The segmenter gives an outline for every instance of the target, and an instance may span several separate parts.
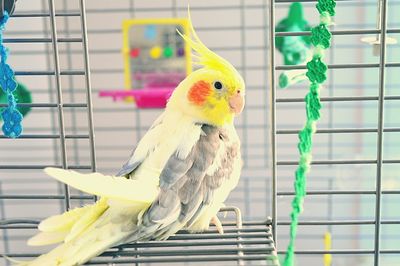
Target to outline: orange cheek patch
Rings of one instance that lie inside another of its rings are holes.
[[[190,88],[187,98],[188,96],[189,101],[197,105],[203,105],[206,100],[206,98],[210,95],[211,91],[210,84],[202,80],[201,80],[197,82]]]

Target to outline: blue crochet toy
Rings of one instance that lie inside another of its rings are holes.
[[[8,52],[6,48],[3,44],[3,33],[4,29],[9,17],[8,12],[4,10],[4,14],[0,21],[0,54],[1,58],[0,65],[0,86],[4,92],[7,97],[8,106],[2,111],[1,116],[4,122],[2,129],[5,136],[12,138],[17,138],[22,132],[22,127],[21,122],[23,117],[16,107],[16,100],[13,94],[17,87],[17,83],[14,77],[14,72],[10,66],[5,62],[7,62]]]

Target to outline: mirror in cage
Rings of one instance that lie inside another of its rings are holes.
[[[123,21],[123,41],[124,75],[125,90],[102,90],[99,94],[100,97],[111,97],[115,100],[124,100],[127,102],[134,102],[138,108],[164,108],[168,99],[176,87],[192,70],[190,50],[189,46],[177,32],[187,35],[189,31],[189,24],[187,19],[173,18],[166,18],[164,19],[132,19]]]

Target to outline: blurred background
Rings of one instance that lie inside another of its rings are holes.
[[[297,249],[302,252],[296,256],[298,265],[323,265],[324,235],[330,232],[332,239],[332,249],[343,251],[332,255],[332,265],[373,265],[376,178],[379,72],[379,56],[373,56],[373,46],[360,40],[365,37],[375,37],[375,34],[361,34],[352,32],[333,35],[332,47],[328,51],[325,59],[331,66],[325,86],[321,91],[323,107],[318,127],[321,131],[315,135],[313,158],[316,162],[308,176],[307,189],[312,192],[306,197],[298,231]],[[270,68],[268,64],[269,48],[269,1],[265,0],[190,0],[190,6],[193,24],[199,36],[208,47],[232,63],[244,77],[247,86],[245,111],[235,122],[242,143],[244,167],[240,185],[232,192],[227,204],[240,207],[244,220],[255,221],[266,220],[272,211],[270,134],[276,134],[278,167],[277,224],[277,248],[279,253],[284,252],[287,246],[294,175],[298,159],[297,144],[297,131],[301,129],[305,120],[305,108],[303,99],[308,90],[308,82],[277,90],[276,115],[277,132],[270,132]],[[9,63],[16,71],[18,81],[25,85],[31,94],[33,103],[53,103],[53,106],[34,106],[24,119],[24,138],[10,140],[0,136],[0,219],[40,219],[65,210],[64,187],[43,174],[41,169],[46,165],[62,166],[63,156],[57,105],[56,80],[54,73],[54,50],[51,40],[51,26],[49,16],[31,14],[49,14],[48,0],[17,0],[15,16],[10,18],[4,34],[5,39],[41,38],[42,41],[19,42],[10,40],[6,45],[10,50]],[[86,0],[86,8],[95,139],[96,171],[114,175],[126,160],[138,141],[162,110],[137,108],[132,101],[114,101],[109,97],[100,97],[99,92],[125,90],[122,24],[124,20],[134,18],[186,18],[188,1],[166,0],[151,1],[139,0],[122,1]],[[88,172],[93,168],[86,102],[87,83],[84,68],[84,49],[80,40],[82,36],[79,1],[55,0],[62,94],[64,102],[66,161],[70,168]],[[381,265],[397,265],[400,260],[400,215],[398,205],[400,198],[400,158],[398,153],[400,144],[400,120],[398,105],[400,97],[400,47],[398,43],[387,46],[384,115],[382,186]],[[377,30],[378,0],[359,0],[355,1],[338,1],[332,31]],[[26,247],[25,240],[35,233],[33,229],[0,230],[0,248],[4,253],[39,252],[44,249]],[[388,0],[388,36],[400,41],[399,0]],[[320,22],[314,1],[303,1],[304,17],[312,27]],[[292,1],[279,0],[275,5],[277,23],[287,16]],[[90,197],[71,190],[71,205],[76,206],[94,201]],[[285,68],[282,54],[276,50],[276,80]]]

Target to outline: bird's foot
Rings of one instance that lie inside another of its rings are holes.
[[[216,228],[219,233],[220,234],[224,234],[224,232],[223,227],[221,222],[217,216],[218,215],[216,215],[212,217],[211,222],[212,224],[216,226]]]

